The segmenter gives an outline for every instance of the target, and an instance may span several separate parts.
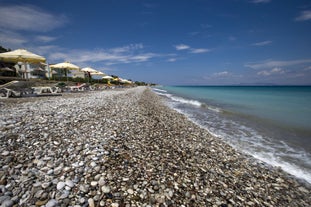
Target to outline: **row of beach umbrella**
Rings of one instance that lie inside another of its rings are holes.
[[[11,62],[16,63],[21,62],[25,65],[25,69],[27,63],[44,63],[46,62],[46,58],[28,51],[24,49],[19,49],[12,51],[8,52],[0,53],[0,61],[7,62]],[[63,62],[61,63],[55,64],[48,66],[53,69],[76,70],[80,70],[80,67],[69,62]],[[100,71],[98,71],[90,67],[85,67],[87,68],[82,68],[81,71],[89,73],[91,75],[101,76],[104,79],[113,79],[113,77],[107,75]],[[119,79],[122,81],[127,82],[131,82],[124,79]],[[66,72],[66,77],[69,78],[67,77],[67,73]]]

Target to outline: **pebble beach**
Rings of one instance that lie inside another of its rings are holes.
[[[215,207],[238,206],[311,206],[311,189],[310,185],[294,178],[277,168],[273,168],[240,153],[219,139],[210,135],[208,131],[194,124],[183,115],[167,107],[164,101],[147,87],[134,87],[136,88],[65,94],[55,97],[14,98],[0,101],[0,206],[42,206],[46,207],[61,206],[86,207],[111,206],[115,207],[150,206],[166,207],[171,206],[211,206]]]

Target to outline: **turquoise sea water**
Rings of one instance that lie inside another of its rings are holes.
[[[189,119],[210,131],[212,134],[222,139],[237,149],[271,165],[280,167],[289,173],[299,178],[311,183],[311,86],[163,86],[154,88],[154,91],[160,95],[165,97],[169,106],[186,115]]]

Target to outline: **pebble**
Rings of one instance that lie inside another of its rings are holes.
[[[74,182],[71,180],[66,180],[65,183],[67,186],[71,188],[74,187]]]
[[[95,204],[93,199],[92,198],[88,199],[88,201],[89,207],[95,207]]]
[[[57,185],[57,190],[62,190],[65,186],[66,185],[65,182],[58,182]]]
[[[5,151],[1,153],[2,156],[6,156],[10,154],[10,152],[9,151]]]
[[[132,195],[134,193],[133,189],[128,189],[127,192]]]
[[[98,182],[96,181],[92,181],[91,184],[92,187],[94,187],[98,185]]]
[[[58,201],[54,199],[49,200],[46,204],[45,207],[53,207],[58,206]]]
[[[102,188],[101,188],[103,193],[109,193],[110,191],[110,187],[105,185],[106,186],[102,186]]]
[[[41,187],[44,189],[48,188],[51,184],[50,182],[44,182],[46,183],[42,183]]]
[[[2,202],[1,203],[1,207],[12,207],[14,204],[12,200],[6,200]]]

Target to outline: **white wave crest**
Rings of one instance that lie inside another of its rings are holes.
[[[162,92],[163,93],[167,93],[167,91],[165,90],[155,88],[151,88],[155,91]]]
[[[193,106],[201,107],[202,105],[202,103],[198,101],[194,100],[186,99],[180,97],[172,96],[171,95],[171,99],[174,101],[186,104],[195,105]]]

